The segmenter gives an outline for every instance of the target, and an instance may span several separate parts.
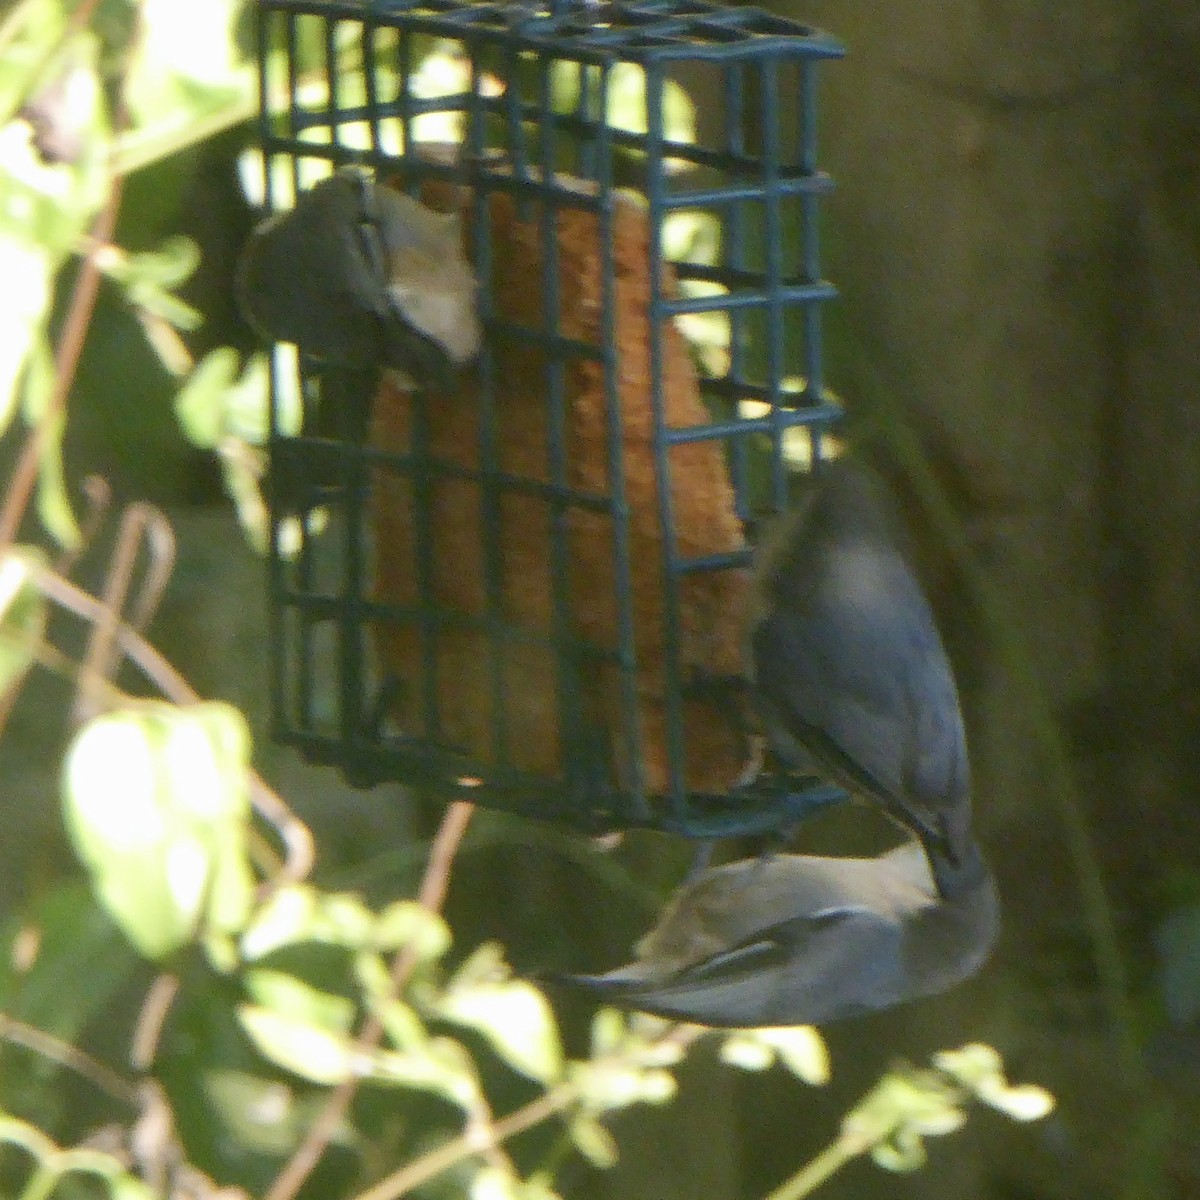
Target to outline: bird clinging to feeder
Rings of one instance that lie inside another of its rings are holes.
[[[916,834],[928,849],[940,884],[939,870],[971,855],[971,783],[963,720],[953,673],[929,604],[902,547],[901,533],[879,479],[867,468],[847,458],[821,465],[796,508],[782,518],[759,550],[747,653],[755,703],[775,756],[790,768],[813,772],[873,804]]]
[[[965,842],[960,860],[953,864],[937,853],[928,858],[920,843],[914,840],[873,858],[824,857],[782,854],[735,862],[707,870],[675,892],[654,928],[638,943],[632,963],[601,975],[563,976],[558,980],[587,990],[604,1003],[701,1024],[750,1027],[825,1023],[885,1009],[946,990],[974,974],[988,958],[998,932],[999,906],[994,881],[974,841]]]

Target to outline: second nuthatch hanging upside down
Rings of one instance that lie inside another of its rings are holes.
[[[597,212],[559,202],[548,212],[534,199],[525,212],[508,192],[497,189],[481,200],[488,228],[489,277],[480,281],[499,327],[488,335],[493,420],[487,429],[479,382],[470,372],[445,393],[426,399],[396,380],[385,379],[374,401],[373,446],[399,456],[411,453],[419,436],[438,469],[422,482],[405,470],[380,467],[373,480],[378,596],[392,604],[416,606],[421,598],[416,508],[425,505],[430,527],[427,590],[440,610],[467,619],[424,628],[416,621],[379,626],[375,642],[384,665],[399,683],[393,715],[404,730],[468,749],[479,759],[555,776],[572,755],[602,759],[609,778],[629,787],[640,772],[647,792],[660,793],[670,787],[663,538],[671,535],[682,558],[739,552],[745,544],[720,443],[707,440],[668,449],[673,530],[664,532],[660,519],[651,386],[651,339],[660,338],[664,418],[671,429],[709,423],[686,342],[670,320],[655,329],[650,318],[650,231],[647,211],[633,198],[617,193],[611,211],[615,413],[609,412],[609,383],[600,354],[605,330],[604,230]],[[679,672],[683,683],[741,676],[741,625],[750,584],[746,569],[688,573],[679,580]],[[738,701],[699,689],[682,700],[685,751],[682,778],[689,788],[725,793],[743,771],[748,752]],[[628,602],[636,649],[633,704],[626,705],[616,651],[620,622],[614,515],[570,498],[553,498],[555,439],[563,445],[562,481],[575,496],[612,497],[618,466],[624,477],[631,576]],[[431,181],[419,192],[422,203],[447,213],[472,212],[475,200],[469,189]],[[590,745],[571,740],[559,717],[565,690],[574,688]],[[565,632],[555,613],[554,529],[564,530]],[[477,477],[488,443],[498,471],[522,484],[489,487]],[[426,723],[430,707],[419,685],[430,663],[435,673],[436,729]],[[566,675],[550,639],[564,634],[579,647]],[[636,723],[641,743],[638,764],[628,759],[625,729]],[[586,194],[591,185],[559,176],[556,184]],[[610,449],[611,431],[620,428],[619,464]],[[596,348],[590,353],[557,348],[564,342]],[[674,275],[664,267],[664,290],[674,294]],[[546,275],[552,275],[556,303],[548,304]],[[546,264],[547,222],[555,265]]]
[[[747,641],[754,699],[772,752],[786,766],[819,774],[880,808],[916,834],[931,851],[936,875],[940,863],[952,868],[970,850],[970,777],[962,717],[952,671],[926,597],[900,546],[900,532],[880,480],[866,468],[844,459],[821,465],[801,502],[768,536],[759,554],[755,608]]]
[[[400,371],[420,386],[447,384],[453,371],[475,358],[481,343],[475,280],[463,252],[461,226],[457,215],[437,213],[397,190],[380,186],[360,169],[342,168],[300,195],[294,207],[267,220],[253,234],[238,265],[237,290],[242,313],[262,337],[295,343],[310,357],[346,367],[387,367]]]
[[[945,991],[975,973],[988,957],[998,931],[999,907],[993,880],[974,842],[967,840],[955,865],[934,856],[934,868],[943,882],[940,892],[921,844],[914,840],[875,858],[837,858],[780,854],[736,862],[706,871],[676,892],[655,927],[636,945],[634,962],[605,974],[558,977],[560,982],[589,991],[601,1002],[683,1021],[715,1026],[757,1027],[820,1024],[882,1010]]]

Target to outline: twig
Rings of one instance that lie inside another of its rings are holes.
[[[150,620],[168,583],[173,569],[176,551],[174,534],[170,523],[160,510],[146,503],[133,503],[122,514],[116,545],[102,594],[103,616],[94,623],[80,671],[75,703],[75,719],[82,721],[96,712],[97,704],[91,693],[97,682],[107,680],[116,668],[115,632],[128,596],[140,547],[145,542],[149,553],[147,569],[127,625],[139,633]]]
[[[46,412],[28,434],[13,472],[0,515],[0,546],[10,546],[16,539],[35,485],[47,439],[66,407],[66,397],[71,387],[95,304],[101,275],[94,253],[88,252],[77,277],[55,358],[55,384]],[[114,174],[107,201],[93,225],[90,236],[98,243],[108,242],[114,231],[123,188],[123,178]]]
[[[307,826],[295,816],[282,798],[255,771],[249,770],[248,777],[250,796],[256,812],[274,828],[285,849],[285,862],[279,874],[270,884],[276,886],[305,879],[310,872],[315,858],[312,836]],[[180,705],[200,703],[201,697],[163,655],[139,634],[121,620],[114,626],[114,638],[122,651],[167,698]],[[101,620],[106,606],[78,586],[48,568],[35,569],[35,579],[45,595],[59,605],[92,622]]]
[[[361,1083],[360,1076],[352,1075],[334,1089],[293,1156],[266,1193],[264,1200],[292,1200],[317,1164],[345,1117]],[[418,896],[419,904],[436,913],[444,902],[453,862],[475,807],[464,800],[449,805],[434,841]],[[352,1060],[366,1060],[378,1046],[383,1036],[383,1025],[376,1011],[366,1016],[359,1030],[351,1056]],[[415,947],[410,944],[402,947],[394,957],[391,973],[393,995],[401,991],[418,960]]]
[[[0,1013],[0,1038],[28,1049],[74,1072],[117,1100],[132,1106],[138,1106],[139,1096],[137,1087],[106,1065],[74,1046],[45,1031],[12,1017]]]
[[[138,1071],[147,1071],[153,1063],[166,1019],[180,986],[180,979],[177,975],[164,973],[157,976],[147,993],[140,1010],[131,1041],[130,1056],[131,1065]]]
[[[112,495],[111,488],[106,479],[99,475],[89,475],[83,480],[82,489],[87,505],[87,511],[79,521],[81,536],[77,546],[63,550],[55,562],[55,569],[64,576],[69,575],[81,555],[95,540],[106,512],[111,505]]]
[[[435,1150],[408,1164],[355,1197],[354,1200],[396,1200],[464,1159],[481,1153],[567,1109],[578,1100],[579,1092],[576,1085],[565,1082],[492,1125],[485,1143],[474,1130],[451,1140]]]
[[[839,1137],[807,1163],[797,1172],[780,1186],[769,1193],[764,1200],[800,1200],[808,1196],[842,1167],[862,1153],[866,1147],[856,1140]]]
[[[518,1134],[572,1107],[580,1098],[580,1087],[571,1081],[557,1086],[483,1130],[472,1128],[438,1148],[405,1165],[357,1196],[353,1200],[396,1200],[467,1158],[486,1153]],[[655,1042],[657,1046],[677,1045],[684,1049],[711,1031],[706,1027],[687,1024],[674,1024]]]

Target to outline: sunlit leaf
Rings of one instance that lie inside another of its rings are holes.
[[[258,1006],[285,1017],[340,1035],[348,1034],[354,1025],[355,1005],[349,998],[320,990],[285,972],[258,968],[246,972],[243,981],[247,991]]]
[[[666,1103],[674,1097],[678,1086],[674,1077],[669,1071],[659,1068],[645,1068],[633,1063],[616,1059],[593,1062],[571,1062],[568,1072],[572,1082],[579,1092],[586,1108],[598,1112],[620,1109],[641,1102],[656,1104]]]
[[[721,1058],[730,1064],[749,1070],[763,1070],[777,1060],[806,1083],[818,1085],[828,1082],[830,1069],[827,1047],[819,1032],[810,1025],[787,1028],[768,1028],[737,1031],[726,1036],[721,1049]]]
[[[186,709],[164,704],[148,705],[99,717],[82,728],[69,748],[64,769],[64,796],[68,830],[106,908],[142,953],[155,958],[169,954],[198,933],[204,920],[216,931],[236,929],[248,914],[253,884],[244,846],[248,805],[246,777],[250,738],[241,714],[227,705],[198,705]]]
[[[37,79],[44,73],[46,61],[61,44],[65,33],[66,11],[61,3],[26,3],[18,5],[7,3],[4,7],[3,27],[5,39],[0,46],[0,52],[3,56],[4,69],[0,74],[0,123],[9,121],[27,98]]]
[[[201,313],[172,294],[172,290],[186,281],[199,265],[200,253],[196,243],[188,237],[167,238],[157,249],[116,257],[109,273],[126,287],[130,303],[167,321],[177,329],[195,330],[202,321]]]
[[[872,1160],[881,1168],[896,1173],[907,1173],[916,1171],[926,1164],[927,1156],[923,1142],[920,1137],[911,1131],[901,1128],[892,1138],[873,1147],[870,1152]]]
[[[141,26],[126,83],[126,98],[137,126],[147,126],[194,121],[221,104],[241,96],[252,84],[247,63],[237,44],[235,25],[243,0],[208,0],[203,4],[179,4],[177,0],[143,0],[140,9]]]
[[[237,375],[238,355],[231,347],[220,347],[205,355],[176,394],[175,411],[185,435],[192,444],[202,449],[215,449],[226,434],[226,397]]]
[[[1055,1103],[1053,1095],[1043,1088],[1033,1085],[1010,1085],[1006,1080],[1002,1058],[992,1046],[982,1043],[971,1043],[957,1050],[941,1052],[934,1056],[934,1065],[961,1084],[982,1102],[1016,1120],[1025,1121],[1040,1119],[1053,1110]]]
[[[410,1051],[424,1048],[429,1040],[429,1035],[415,1010],[406,1003],[393,998],[377,1006],[375,1010],[391,1043],[400,1051]]]
[[[449,927],[443,917],[417,902],[404,900],[392,903],[382,910],[375,925],[372,936],[373,945],[382,950],[404,947],[415,953],[419,961],[432,961],[442,957],[450,948],[452,936]]]
[[[599,1009],[592,1021],[590,1042],[592,1058],[598,1058],[615,1052],[627,1036],[627,1020],[624,1013],[615,1008],[605,1007]]]
[[[298,364],[298,349],[293,343],[276,342],[272,349],[275,388],[275,418],[277,431],[284,436],[296,436],[302,431],[304,408]]]
[[[485,1166],[477,1172],[471,1183],[468,1200],[561,1200],[560,1196],[542,1179],[535,1177],[525,1180],[520,1179],[512,1170],[501,1166]]]
[[[722,228],[720,219],[713,213],[695,209],[686,209],[670,213],[664,220],[662,227],[662,246],[664,257],[673,262],[685,262],[715,267],[719,263]]]
[[[370,1076],[374,1081],[419,1089],[436,1093],[467,1111],[475,1109],[480,1102],[482,1091],[474,1063],[464,1047],[450,1038],[441,1037],[431,1039],[421,1047],[402,1051],[379,1051],[370,1059]]]
[[[646,74],[639,64],[621,61],[609,69],[605,119],[612,128],[637,134],[646,134],[649,122]],[[556,65],[551,78],[552,99],[556,112],[574,111],[580,106],[581,85],[594,105],[598,103],[601,76],[598,68],[563,62]],[[661,128],[665,140],[691,144],[696,141],[695,107],[684,88],[674,80],[663,80],[661,99]]]
[[[341,1083],[353,1074],[363,1074],[362,1066],[356,1071],[353,1042],[349,1037],[336,1034],[302,1019],[288,1016],[260,1006],[240,1005],[237,1010],[238,1020],[261,1054],[277,1065],[313,1083],[331,1085]]]
[[[599,1169],[609,1169],[616,1163],[618,1156],[618,1148],[615,1140],[596,1118],[585,1113],[573,1115],[567,1122],[567,1131],[573,1144],[583,1157]]]
[[[315,888],[306,884],[295,884],[278,888],[255,912],[241,936],[241,954],[246,961],[253,961],[287,945],[311,939],[320,896]]]
[[[878,1151],[880,1164],[895,1170],[909,1170],[922,1161],[924,1152],[919,1140],[924,1137],[945,1135],[961,1127],[966,1115],[960,1104],[961,1093],[934,1072],[901,1068],[888,1073],[842,1120],[842,1137],[859,1151]]]
[[[266,445],[271,431],[270,411],[270,372],[265,354],[255,354],[248,362],[241,375],[229,389],[224,399],[224,425],[228,434],[254,445]],[[298,428],[288,429],[281,428],[281,432],[290,433],[298,432]],[[294,411],[290,415],[292,423],[296,419]]]
[[[29,353],[47,315],[51,294],[53,267],[51,256],[42,248],[16,236],[0,232],[0,276],[5,282],[0,291],[0,424],[0,435],[7,429],[20,397],[19,386]]]
[[[563,1070],[563,1054],[553,1013],[544,995],[529,982],[514,980],[505,982],[470,984],[449,987],[437,1009],[438,1015],[444,1019],[473,1028],[485,1037],[497,1054],[516,1070],[537,1081],[548,1085],[560,1080]]]

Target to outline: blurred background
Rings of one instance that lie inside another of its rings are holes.
[[[976,826],[999,878],[1004,907],[1003,939],[985,971],[949,995],[826,1031],[834,1070],[827,1088],[803,1088],[788,1074],[736,1075],[701,1050],[687,1066],[673,1106],[635,1109],[614,1123],[622,1158],[611,1172],[569,1167],[557,1185],[566,1197],[737,1200],[761,1196],[830,1140],[840,1116],[895,1058],[924,1062],[933,1050],[984,1040],[1002,1052],[1012,1078],[1040,1082],[1059,1098],[1055,1115],[1029,1128],[981,1113],[959,1135],[934,1141],[924,1170],[899,1177],[857,1161],[822,1189],[820,1195],[1043,1200],[1083,1196],[1186,1197],[1200,1194],[1200,476],[1200,10],[1185,0],[1128,0],[863,3],[809,0],[777,11],[835,34],[849,53],[821,73],[821,160],[838,184],[825,209],[825,270],[842,295],[827,311],[828,378],[849,409],[849,431],[902,495],[961,684],[976,780]],[[322,880],[385,899],[411,888],[436,811],[406,802],[397,787],[354,794],[331,772],[306,766],[266,741],[264,570],[230,511],[213,458],[181,438],[172,403],[176,385],[113,287],[102,288],[71,399],[66,451],[69,477],[103,474],[117,499],[147,498],[167,509],[179,538],[179,563],[150,636],[201,693],[241,705],[258,730],[257,763],[315,828]],[[519,968],[621,961],[685,866],[689,850],[662,836],[632,835],[593,870],[590,845],[482,815],[457,867],[448,912],[463,944],[500,937]],[[246,119],[129,175],[114,240],[135,251],[179,232],[197,240],[202,259],[181,295],[205,317],[188,348],[254,345],[232,302],[232,264],[255,219],[239,188],[235,159],[254,134]],[[65,683],[34,675],[0,744],[0,911],[16,918],[72,866],[55,803]],[[812,828],[816,850],[873,836],[835,813]],[[77,577],[94,585],[106,563],[103,543],[81,561]],[[566,1005],[567,1036],[580,1037],[586,1009]],[[17,458],[12,433],[1,447],[6,475]]]

